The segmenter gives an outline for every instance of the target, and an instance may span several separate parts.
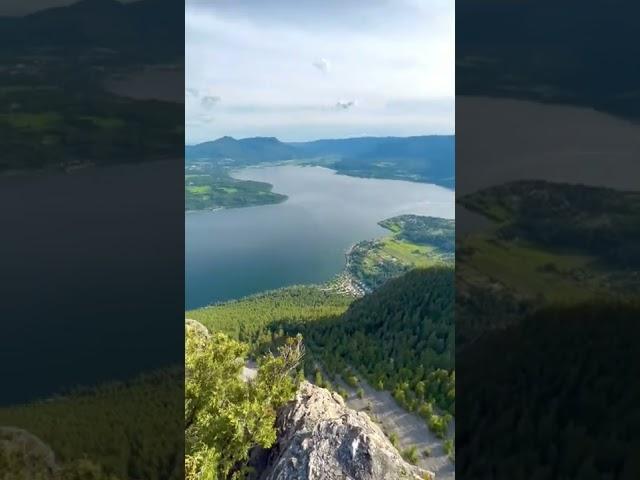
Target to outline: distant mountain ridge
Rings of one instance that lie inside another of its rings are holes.
[[[240,139],[238,140],[232,137],[226,136],[213,141],[201,143],[193,146],[185,146],[185,156],[187,160],[219,160],[232,159],[237,163],[247,164],[265,162],[272,162],[292,159],[300,156],[298,150],[291,146],[278,140],[274,137],[256,137]]]
[[[222,162],[237,165],[245,165],[274,162],[296,159],[317,160],[330,158],[334,162],[332,167],[341,173],[362,177],[401,179],[434,183],[452,188],[455,184],[455,135],[434,135],[429,136],[395,137],[360,137],[341,139],[325,139],[306,142],[282,142],[274,137],[259,137],[236,139],[227,136],[211,141],[185,147],[185,157],[187,161],[202,161],[214,163]]]

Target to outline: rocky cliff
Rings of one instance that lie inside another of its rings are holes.
[[[357,412],[347,407],[340,396],[304,381],[298,391],[295,399],[280,412],[277,419],[278,439],[270,453],[267,466],[260,478],[266,480],[369,480],[432,479],[431,473],[405,462],[378,426],[363,412]]]
[[[55,473],[58,469],[54,454],[50,447],[35,436],[23,429],[10,427],[0,427],[0,479],[29,479],[48,480],[53,478]]]

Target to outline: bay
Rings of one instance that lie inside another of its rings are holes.
[[[455,213],[453,190],[429,184],[394,180],[360,178],[340,175],[328,168],[287,165],[270,167],[247,168],[232,173],[236,178],[267,182],[273,185],[273,191],[287,195],[289,200],[279,204],[235,209],[188,213],[186,217],[186,253],[185,268],[186,286],[185,307],[190,309],[289,285],[319,283],[329,280],[343,269],[346,250],[355,242],[382,236],[389,232],[377,225],[378,221],[400,214],[414,214],[453,218]]]

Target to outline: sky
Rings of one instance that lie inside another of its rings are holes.
[[[186,138],[188,145],[228,135],[238,138],[254,136],[274,136],[285,141],[300,141],[324,138],[340,138],[369,135],[382,136],[399,136],[454,133],[455,59],[454,0],[325,0],[319,1],[283,0],[186,0],[185,14],[186,58]]]

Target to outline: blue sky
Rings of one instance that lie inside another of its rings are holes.
[[[331,0],[313,1],[291,0],[187,0],[185,13],[186,43],[186,119],[187,143],[194,143],[228,135],[237,137],[258,136],[274,136],[289,141],[369,135],[405,135],[454,133],[454,71],[454,0]]]

